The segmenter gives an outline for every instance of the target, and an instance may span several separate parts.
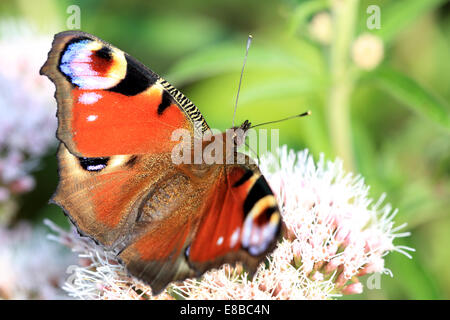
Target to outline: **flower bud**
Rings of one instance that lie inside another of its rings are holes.
[[[353,45],[352,50],[352,57],[355,64],[359,67],[366,70],[371,70],[375,68],[380,63],[383,58],[384,54],[384,46],[382,40],[378,37],[374,35],[370,34],[363,34],[356,39]]]
[[[343,288],[342,293],[345,295],[357,294],[361,294],[363,291],[363,285],[359,282],[355,283],[350,284]]]
[[[308,27],[311,37],[319,42],[319,43],[327,45],[331,42],[332,34],[332,22],[331,15],[327,12],[320,12],[315,15],[312,19]]]

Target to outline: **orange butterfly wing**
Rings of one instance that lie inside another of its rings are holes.
[[[127,54],[105,42],[89,34],[76,31],[68,31],[56,35],[47,61],[41,69],[41,74],[47,75],[56,85],[56,97],[59,105],[58,112],[59,125],[57,136],[67,147],[71,153],[80,157],[105,157],[113,155],[160,153],[170,152],[177,142],[171,140],[172,130],[183,128],[190,130],[192,134],[197,130],[204,131],[209,128],[197,108],[175,88]]]
[[[151,286],[154,293],[159,293],[171,281],[180,280],[193,275],[199,276],[209,269],[228,263],[242,262],[252,274],[268,252],[272,250],[280,233],[281,217],[273,194],[264,179],[254,167],[246,165],[234,165],[230,166],[217,166],[212,185],[199,193],[206,199],[198,206],[197,193],[190,197],[185,195],[195,186],[188,186],[179,196],[187,200],[185,206],[168,219],[154,224],[139,238],[119,255],[131,274],[147,281]],[[193,213],[189,203],[193,203],[197,212]]]

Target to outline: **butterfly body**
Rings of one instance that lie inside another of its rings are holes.
[[[150,284],[154,293],[158,293],[172,281],[200,275],[209,269],[223,264],[241,262],[253,273],[266,254],[272,250],[280,231],[281,217],[274,197],[259,169],[247,156],[237,152],[237,146],[241,144],[250,125],[247,121],[240,127],[227,132],[214,135],[196,106],[174,87],[127,54],[90,34],[69,30],[56,35],[47,61],[40,71],[55,83],[58,106],[58,126],[57,137],[60,141],[58,156],[60,181],[51,201],[61,206],[82,235],[88,236],[107,248],[116,251],[119,259],[125,266],[130,274]],[[202,153],[211,149],[215,161],[197,160],[193,151],[182,164],[174,160],[174,148],[183,144],[171,138],[175,130],[183,130],[189,133],[191,138],[183,142],[185,150],[194,150],[198,142]],[[225,141],[220,148],[213,148],[215,143]]]

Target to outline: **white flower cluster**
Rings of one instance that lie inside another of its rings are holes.
[[[41,227],[34,227],[27,223],[24,222],[12,228],[7,228],[0,225],[0,300],[5,299],[67,299],[67,296],[61,288],[65,281],[67,265],[75,263],[76,259],[68,250],[47,239],[47,230]]]
[[[325,161],[322,154],[316,164],[307,150],[295,153],[283,146],[276,155],[268,154],[261,164],[261,169],[277,197],[286,227],[285,237],[291,242],[295,262],[306,275],[321,279],[337,271],[336,286],[340,287],[355,276],[376,272],[391,273],[384,266],[383,256],[391,251],[398,251],[411,258],[407,251],[415,251],[411,248],[393,245],[394,238],[409,236],[409,232],[397,233],[407,225],[405,224],[395,227],[393,220],[397,212],[388,204],[381,206],[385,198],[384,194],[375,204],[368,195],[369,187],[365,186],[363,177],[344,172],[341,160]]]
[[[67,292],[70,297],[86,300],[97,299],[112,300],[135,299],[156,299],[151,294],[151,289],[147,286],[129,276],[123,266],[118,262],[114,253],[105,250],[89,238],[80,236],[74,227],[69,231],[65,231],[47,219],[44,223],[53,230],[56,234],[49,235],[49,238],[63,245],[72,249],[72,251],[78,254],[79,261],[78,265],[73,264],[67,268],[67,273],[70,274],[62,288]],[[158,298],[162,299],[166,298],[171,299],[169,295],[161,294]]]
[[[26,192],[34,188],[34,179],[29,173],[38,165],[40,157],[56,142],[55,135],[57,123],[55,115],[56,110],[53,96],[54,88],[48,79],[39,75],[39,69],[45,61],[51,42],[51,36],[42,36],[33,31],[31,27],[23,23],[11,20],[3,20],[0,24],[0,204],[9,200],[12,195]]]

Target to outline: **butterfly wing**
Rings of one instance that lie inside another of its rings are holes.
[[[185,128],[193,133],[206,131],[208,126],[198,109],[184,95],[155,73],[127,54],[93,35],[77,31],[67,31],[56,35],[47,61],[41,69],[41,74],[47,75],[56,85],[56,97],[58,104],[58,118],[59,124],[57,134],[58,139],[63,142],[71,153],[79,157],[103,157],[115,155],[161,153],[171,151],[176,142],[170,140],[173,129]]]
[[[50,201],[60,206],[69,217],[82,235],[88,236],[97,242],[111,249],[120,249],[132,240],[130,236],[139,214],[142,210],[142,201],[149,193],[161,191],[161,182],[170,180],[177,171],[172,164],[170,154],[148,155],[118,155],[105,158],[80,158],[70,153],[62,142],[58,149],[59,181],[57,189]]]
[[[204,199],[200,204],[196,193],[191,196],[176,215],[169,218],[174,220],[163,221],[148,226],[146,232],[135,232],[142,235],[123,251],[119,256],[131,274],[150,284],[154,293],[160,293],[172,280],[181,280],[193,275],[199,276],[209,269],[228,263],[242,262],[252,275],[260,263],[274,247],[280,233],[281,217],[273,194],[266,181],[255,166],[245,165],[218,165],[207,177],[204,189],[200,193]],[[193,185],[182,192],[188,194]],[[190,180],[184,183],[194,183]]]
[[[222,174],[215,182],[202,208],[202,220],[190,247],[188,255],[189,262],[198,272],[203,272],[210,268],[218,266],[225,262],[232,263],[240,261],[246,265],[252,275],[263,258],[273,249],[280,232],[281,218],[276,200],[264,177],[255,165],[233,165],[223,167]]]

